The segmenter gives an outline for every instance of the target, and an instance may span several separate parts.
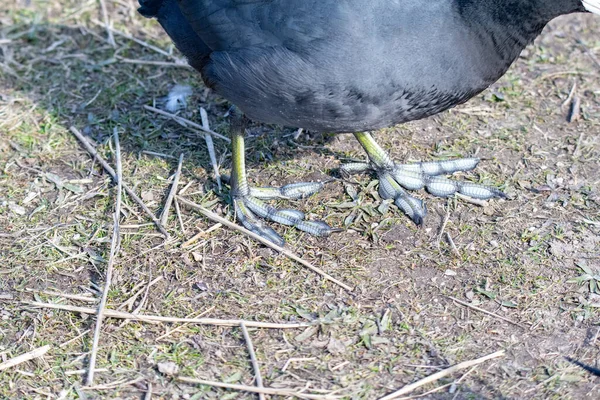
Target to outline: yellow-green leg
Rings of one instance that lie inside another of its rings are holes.
[[[290,184],[279,188],[272,187],[262,188],[251,188],[247,183],[245,163],[244,127],[241,123],[239,127],[234,127],[232,139],[232,170],[230,183],[231,187],[231,194],[237,219],[249,230],[279,245],[284,245],[284,239],[260,218],[291,226],[311,234],[324,237],[329,235],[334,231],[329,225],[322,221],[307,221],[304,214],[298,210],[288,209],[278,209],[262,201],[266,199],[282,198],[287,199],[298,199],[310,196],[318,191],[323,187],[322,183],[314,182]]]

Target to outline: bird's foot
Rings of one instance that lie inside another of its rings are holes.
[[[262,237],[267,239],[280,246],[284,246],[284,239],[260,218],[294,227],[313,235],[323,237],[329,236],[335,230],[323,221],[310,221],[305,219],[305,215],[300,211],[292,209],[278,209],[264,202],[263,200],[276,199],[299,199],[307,197],[317,192],[323,188],[323,183],[313,182],[291,184],[279,187],[250,188],[246,191],[234,190],[232,195],[236,216],[243,226]]]
[[[399,164],[391,162],[386,156],[377,162],[363,163],[352,163],[344,165],[339,169],[343,176],[361,172],[375,171],[379,179],[379,194],[384,199],[393,199],[395,204],[413,220],[418,225],[422,224],[427,211],[423,201],[407,193],[405,189],[410,190],[417,190],[425,188],[432,195],[440,197],[448,197],[458,193],[480,200],[486,200],[492,198],[506,198],[505,194],[494,187],[475,183],[451,180],[441,175],[448,175],[460,171],[470,171],[477,166],[479,159],[475,158],[470,158],[442,161],[425,162],[410,164]]]

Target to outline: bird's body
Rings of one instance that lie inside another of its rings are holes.
[[[517,1],[499,0],[444,0],[430,1],[408,0],[188,0],[163,0],[162,6],[183,17],[159,19],[176,44],[188,57],[210,87],[236,105],[250,118],[264,122],[329,132],[356,132],[376,129],[433,115],[468,100],[501,77],[527,44],[531,42],[551,19],[566,11],[584,11],[580,0],[560,0],[564,6],[545,11],[542,0]]]
[[[140,0],[142,14],[157,19],[193,67],[201,73],[206,84],[234,104],[253,120],[326,132],[364,132],[430,116],[464,102],[481,92],[501,77],[524,48],[538,36],[548,22],[559,15],[589,10],[600,11],[600,0],[238,0]],[[357,136],[380,175],[396,167],[370,139]],[[429,191],[446,196],[463,189],[458,184],[450,191],[448,182],[436,183],[427,178],[417,178],[412,187],[427,187]],[[412,206],[399,206],[417,222],[426,212],[414,199]],[[396,188],[387,194],[396,199],[405,196]],[[489,189],[480,196],[487,198],[499,194]],[[395,177],[396,182],[414,179]],[[443,173],[460,169],[439,169]],[[401,176],[406,168],[398,167]],[[419,169],[416,174],[428,174]]]

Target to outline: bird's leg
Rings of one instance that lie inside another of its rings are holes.
[[[246,179],[244,133],[243,123],[233,128],[232,147],[232,172],[230,181],[231,189],[231,195],[237,219],[249,230],[281,246],[284,244],[284,239],[265,223],[261,218],[286,225],[293,226],[308,233],[318,236],[327,236],[334,231],[324,221],[307,221],[304,214],[298,210],[288,209],[278,209],[262,201],[261,199],[283,198],[288,199],[298,199],[312,195],[322,188],[323,183],[300,183],[287,185],[280,188],[251,188],[248,184]]]
[[[375,170],[379,178],[379,193],[383,199],[393,199],[395,204],[403,211],[417,224],[421,224],[426,214],[425,204],[421,200],[409,195],[404,189],[415,190],[426,188],[429,193],[439,197],[447,197],[457,193],[481,200],[497,197],[501,198],[506,197],[501,191],[493,187],[469,182],[463,182],[451,180],[441,176],[451,174],[455,172],[473,170],[480,160],[476,158],[468,158],[443,161],[423,162],[411,164],[398,164],[393,162],[386,151],[382,149],[369,133],[355,133],[356,138],[366,151],[369,159],[369,163],[353,163],[342,166],[340,170],[343,175]]]

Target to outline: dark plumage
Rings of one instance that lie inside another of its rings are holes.
[[[586,10],[580,0],[447,0],[431,1],[409,0],[151,0],[142,2],[141,14],[155,16],[193,67],[200,71],[207,85],[239,107],[248,117],[264,122],[330,132],[352,132],[372,130],[432,115],[468,100],[501,77],[527,44],[534,40],[550,20],[562,14]]]
[[[485,89],[503,75],[525,46],[534,40],[549,21],[560,15],[588,10],[599,11],[600,0],[240,0],[140,0],[142,15],[157,19],[192,66],[200,72],[206,84],[238,107],[250,118],[264,122],[328,132],[363,132],[430,116],[464,102]],[[359,138],[380,178],[387,169],[405,170],[374,154],[375,143],[368,138]],[[445,178],[422,177],[420,182],[430,191],[443,196],[464,190],[454,182],[454,190],[447,190],[437,181]],[[418,223],[425,214],[425,209],[415,198],[408,198],[410,205],[399,206]],[[393,187],[387,194],[397,200],[405,195]],[[500,192],[487,189],[480,198],[496,197]],[[441,170],[451,173],[458,169]]]

